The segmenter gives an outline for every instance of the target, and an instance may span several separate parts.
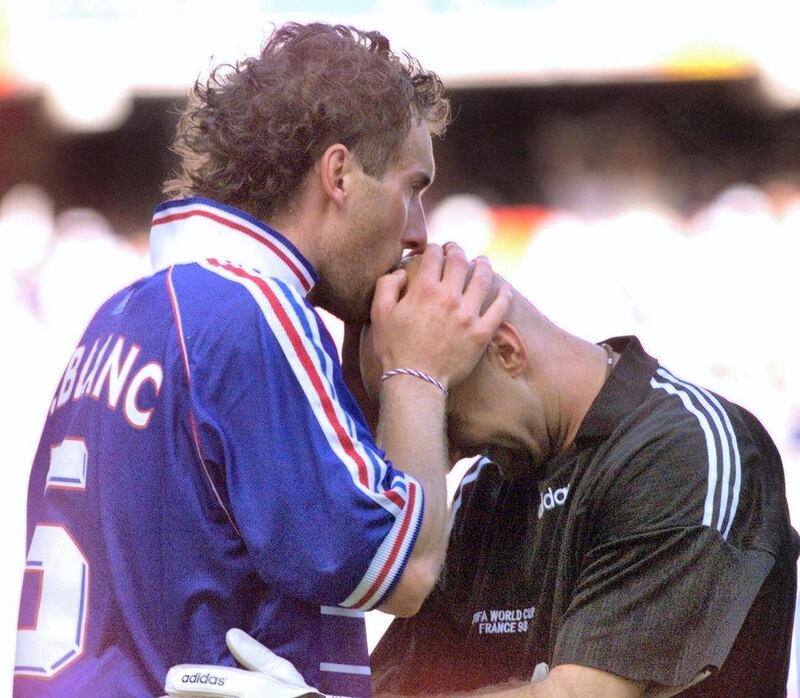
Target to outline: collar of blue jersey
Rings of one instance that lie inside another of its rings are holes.
[[[150,235],[150,252],[154,270],[160,270],[173,265],[215,259],[240,265],[253,270],[262,275],[278,279],[297,288],[304,295],[310,291],[318,280],[317,272],[289,240],[257,219],[238,209],[206,198],[193,197],[168,201],[155,208]]]
[[[636,336],[612,338],[604,341],[621,355],[614,368],[589,409],[576,435],[575,443],[578,448],[608,437],[622,420],[644,399],[650,389],[649,381],[658,365],[658,361],[647,354]]]

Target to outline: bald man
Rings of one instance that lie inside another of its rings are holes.
[[[644,351],[636,338],[615,338],[598,346],[566,333],[515,292],[508,314],[473,373],[448,398],[448,436],[452,457],[484,454],[465,475],[454,502],[449,546],[442,576],[417,616],[395,621],[370,659],[377,692],[416,694],[470,690],[549,674],[544,682],[520,689],[520,696],[636,696],[648,694],[699,696],[776,696],[785,695],[795,594],[798,539],[789,522],[781,462],[775,446],[757,419],[737,405],[679,378]],[[362,363],[368,385],[375,389],[375,369],[366,332]]]
[[[712,696],[785,696],[795,595],[798,536],[789,524],[781,462],[775,446],[757,419],[736,404],[679,378],[644,351],[636,338],[618,338],[596,345],[566,333],[515,292],[508,314],[471,375],[448,395],[447,413],[451,459],[483,453],[463,478],[452,507],[450,538],[442,575],[417,615],[394,621],[371,657],[373,684],[378,694],[429,695],[486,689],[499,696],[559,697]],[[368,414],[389,380],[415,381],[414,376],[384,376],[369,329],[361,337],[361,366],[367,391],[362,397]],[[413,279],[418,261],[405,267]],[[272,694],[242,693],[243,698]]]

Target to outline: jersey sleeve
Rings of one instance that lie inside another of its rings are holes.
[[[638,452],[622,457],[620,468],[612,468],[596,484],[593,494],[572,503],[587,508],[587,519],[593,523],[590,548],[585,556],[553,650],[553,664],[578,664],[602,669],[631,679],[671,687],[684,686],[707,670],[718,670],[728,656],[749,613],[775,563],[775,552],[756,543],[765,501],[752,497],[770,464],[740,430],[737,436],[719,401],[713,407],[719,419],[702,422],[689,410],[673,431],[645,440]]]
[[[236,268],[229,272],[229,302],[190,339],[187,347],[192,377],[192,409],[203,459],[218,465],[224,472],[224,488],[231,516],[262,578],[271,588],[304,601],[367,610],[380,604],[399,579],[415,542],[423,514],[423,489],[415,479],[394,468],[374,443],[355,404],[348,395],[332,343],[322,341],[326,332],[317,314],[294,289],[274,280],[251,275],[240,276]]]

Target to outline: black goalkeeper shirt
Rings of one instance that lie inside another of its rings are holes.
[[[684,686],[708,670],[712,675],[680,695],[689,696],[785,696],[795,598],[798,536],[790,526],[781,461],[776,448],[760,423],[749,412],[710,392],[679,379],[644,352],[636,338],[608,340],[621,357],[581,424],[574,446],[550,460],[535,477],[506,479],[488,459],[480,459],[464,477],[454,502],[454,520],[444,569],[438,584],[416,617],[394,621],[372,655],[373,682],[377,691],[422,694],[472,689],[513,680],[529,680],[537,665],[577,664],[597,668],[656,686]]]

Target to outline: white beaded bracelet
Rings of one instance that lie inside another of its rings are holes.
[[[426,373],[415,369],[407,368],[398,368],[385,371],[380,378],[381,382],[382,382],[391,377],[399,375],[411,375],[426,381],[437,387],[441,392],[445,398],[448,396],[448,390],[440,381]]]

